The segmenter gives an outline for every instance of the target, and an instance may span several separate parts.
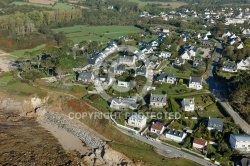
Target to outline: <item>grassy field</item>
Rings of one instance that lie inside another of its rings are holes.
[[[142,7],[148,4],[159,4],[163,5],[158,7],[167,8],[175,8],[173,9],[183,6],[188,4],[185,2],[178,2],[180,1],[176,2],[163,2],[151,1],[145,2],[138,0],[129,0],[129,2],[134,2],[140,4],[138,5]]]
[[[77,26],[62,28],[54,29],[54,32],[65,32],[66,36],[70,39],[75,43],[78,43],[84,40],[89,41],[89,40],[94,41],[109,41],[113,39],[118,39],[119,37],[128,35],[128,34],[141,32],[141,30],[140,29],[133,26],[89,26],[77,25]]]
[[[41,4],[26,2],[21,2],[15,1],[17,2],[13,2],[12,4],[19,5],[30,5],[38,7],[42,7],[54,9],[64,9],[66,10],[74,8],[73,6],[68,5],[64,3],[56,3],[55,5],[45,4]]]
[[[31,52],[39,50],[46,47],[46,44],[43,44],[34,48],[30,49],[16,50],[11,53],[10,54],[15,57],[19,58],[23,57],[25,52]]]

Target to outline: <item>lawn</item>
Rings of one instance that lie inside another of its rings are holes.
[[[0,88],[2,86],[6,86],[10,81],[14,80],[14,79],[10,73],[5,73],[1,75],[0,76]]]
[[[160,84],[162,83],[156,83],[152,86],[156,86],[156,90],[153,90],[152,93],[155,94],[163,94],[172,95],[176,95],[184,93],[188,93],[191,92],[191,89],[189,89],[185,86],[187,85],[175,85],[164,83]]]
[[[204,108],[206,109],[204,111],[200,111],[196,112],[198,113],[200,117],[210,117],[219,118],[223,118],[224,116],[222,112],[220,112],[224,110],[220,110],[216,104],[217,103],[214,103],[210,105]]]
[[[18,58],[24,57],[24,53],[27,52],[31,52],[39,50],[46,47],[46,44],[41,44],[43,45],[40,45],[34,48],[30,49],[16,50],[11,53],[10,54]]]
[[[74,8],[73,6],[68,5],[64,3],[56,3],[55,5],[45,4],[40,4],[27,2],[23,2],[15,1],[17,2],[13,2],[12,4],[19,5],[30,5],[38,7],[42,7],[54,9],[56,10],[57,9],[61,9],[68,10]]]
[[[72,40],[74,43],[78,43],[84,40],[89,41],[89,40],[94,41],[109,41],[113,39],[117,39],[122,36],[126,36],[129,34],[134,33],[138,33],[142,30],[133,26],[91,26],[75,25],[77,26],[63,28],[53,29],[54,32],[64,32],[68,38]]]
[[[189,69],[191,70],[184,70],[184,71],[174,67],[172,65],[168,65],[164,70],[165,72],[169,74],[173,74],[179,77],[186,78],[188,78],[188,80],[190,76],[195,76],[196,69],[194,68]]]

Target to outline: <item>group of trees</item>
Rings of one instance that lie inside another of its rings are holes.
[[[75,10],[63,10],[43,11],[34,11],[27,13],[22,13],[18,12],[14,14],[1,16],[0,19],[0,29],[5,30],[7,30],[18,35],[24,35],[35,31],[41,26],[47,25],[74,20],[79,20],[82,16],[82,11],[77,9],[73,9]]]

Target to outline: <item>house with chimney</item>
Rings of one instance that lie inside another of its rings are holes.
[[[195,109],[195,103],[194,98],[184,98],[181,103],[182,107],[183,110],[186,111],[194,111]]]
[[[202,81],[203,83],[203,78],[201,77],[191,77],[190,75],[189,83],[188,87],[192,89],[200,90],[203,88]]]

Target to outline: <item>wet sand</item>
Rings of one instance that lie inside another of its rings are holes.
[[[84,146],[84,145],[81,140],[77,137],[68,132],[61,129],[54,125],[52,125],[48,123],[44,122],[42,118],[38,118],[37,120],[40,125],[47,130],[51,132],[55,138],[57,138],[59,142],[66,151],[76,150],[77,151],[82,154],[84,154],[88,152],[88,147]]]

